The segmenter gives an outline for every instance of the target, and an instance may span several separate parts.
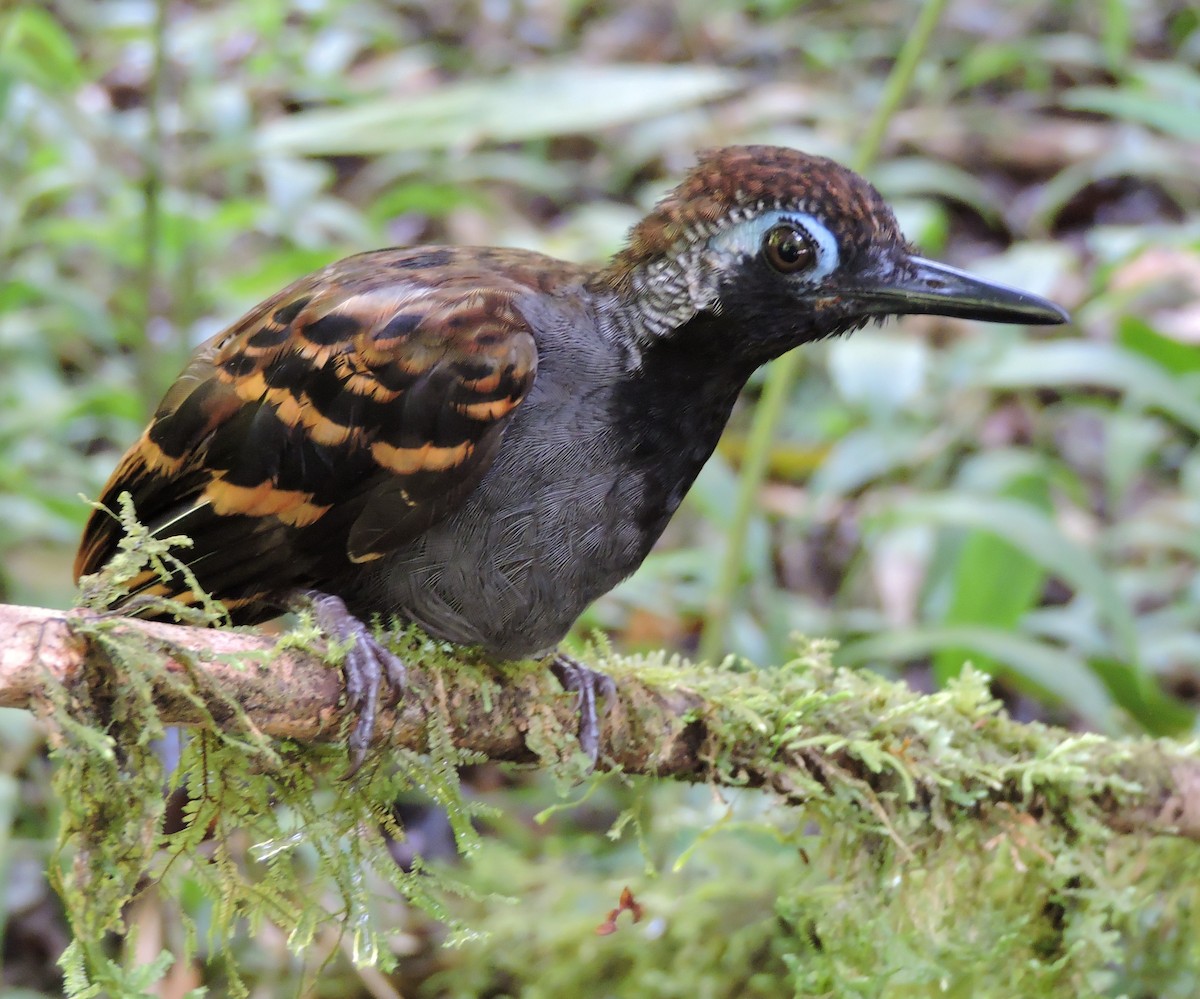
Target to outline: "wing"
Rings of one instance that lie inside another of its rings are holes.
[[[273,598],[373,559],[418,535],[458,506],[489,468],[506,426],[532,384],[538,363],[535,339],[513,301],[531,290],[525,272],[536,270],[523,260],[512,276],[496,268],[495,254],[438,248],[378,251],[342,260],[290,286],[199,349],[105,487],[100,501],[111,510],[122,492],[130,492],[140,522],[158,536],[188,535],[194,547],[177,552],[206,592],[224,601],[236,620],[250,622],[277,613]],[[122,527],[109,513],[96,510],[86,527],[74,568],[77,577],[100,569],[118,551]],[[131,596],[146,592],[186,601],[197,599],[179,573],[166,582],[148,571],[129,582]]]

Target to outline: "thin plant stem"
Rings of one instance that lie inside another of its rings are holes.
[[[143,170],[142,258],[138,283],[141,312],[139,316],[140,330],[135,336],[135,365],[140,392],[146,405],[151,408],[157,401],[162,388],[158,383],[159,366],[156,348],[150,333],[159,295],[161,242],[162,238],[161,199],[164,178],[163,133],[161,106],[163,83],[166,70],[166,37],[168,0],[157,0],[152,42],[154,58],[147,90],[147,128],[142,156]]]
[[[792,389],[802,365],[802,352],[794,350],[773,363],[768,370],[762,396],[755,412],[740,473],[733,517],[726,538],[726,548],[717,580],[707,608],[706,621],[699,648],[699,658],[703,661],[716,661],[724,652],[727,632],[737,593],[742,582],[743,552],[769,462],[772,447]],[[851,165],[860,173],[868,170],[877,157],[891,119],[904,101],[922,57],[945,10],[949,0],[928,0],[922,7],[913,31],[908,35],[885,84],[881,98],[857,146]]]

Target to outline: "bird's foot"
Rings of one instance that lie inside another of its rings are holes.
[[[342,780],[348,780],[361,768],[372,740],[379,706],[380,683],[385,679],[392,692],[390,704],[394,704],[403,692],[406,681],[406,668],[402,659],[378,642],[364,623],[347,609],[341,598],[317,591],[307,591],[302,596],[312,609],[316,624],[329,637],[341,643],[350,643],[342,665],[346,694],[346,710],[358,715],[348,740],[350,765]]]
[[[613,680],[605,674],[591,669],[563,652],[557,652],[549,667],[566,691],[578,692],[579,729],[578,736],[581,748],[586,753],[594,767],[598,761],[600,742],[600,729],[597,707],[598,697],[605,702],[606,708],[612,704],[616,696],[616,686]]]

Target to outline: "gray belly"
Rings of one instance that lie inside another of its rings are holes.
[[[495,654],[513,658],[545,653],[558,643],[585,607],[638,567],[653,541],[639,525],[640,475],[613,467],[608,427],[584,429],[576,418],[536,405],[522,408],[523,421],[514,421],[491,470],[464,506],[411,543],[377,563],[370,585],[374,605],[387,607],[439,637],[461,644],[482,645]]]
[[[661,530],[658,522],[648,531],[643,513],[647,505],[661,505],[661,497],[648,497],[642,485],[645,476],[622,457],[624,440],[613,424],[614,393],[628,372],[629,351],[602,331],[583,303],[566,296],[556,301],[538,297],[522,304],[532,328],[551,332],[540,337],[539,369],[534,385],[509,425],[492,466],[463,506],[410,543],[375,563],[355,584],[350,602],[377,610],[384,609],[415,622],[434,635],[461,644],[482,645],[494,654],[516,659],[552,650],[588,605],[638,567]]]
[[[565,295],[556,298],[532,297],[521,305],[532,329],[540,330],[538,375],[530,392],[513,417],[491,468],[464,505],[416,539],[374,563],[358,568],[351,584],[338,590],[356,611],[384,611],[415,622],[434,635],[460,644],[481,645],[497,656],[520,658],[551,651],[586,607],[640,565],[714,447],[750,368],[728,364],[728,346],[703,325],[677,342],[666,341],[638,357],[584,301]]]

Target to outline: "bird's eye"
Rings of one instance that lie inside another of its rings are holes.
[[[765,258],[772,268],[783,274],[794,274],[812,267],[818,256],[817,245],[807,231],[795,224],[781,224],[773,227],[765,234],[763,241],[763,250]]]

